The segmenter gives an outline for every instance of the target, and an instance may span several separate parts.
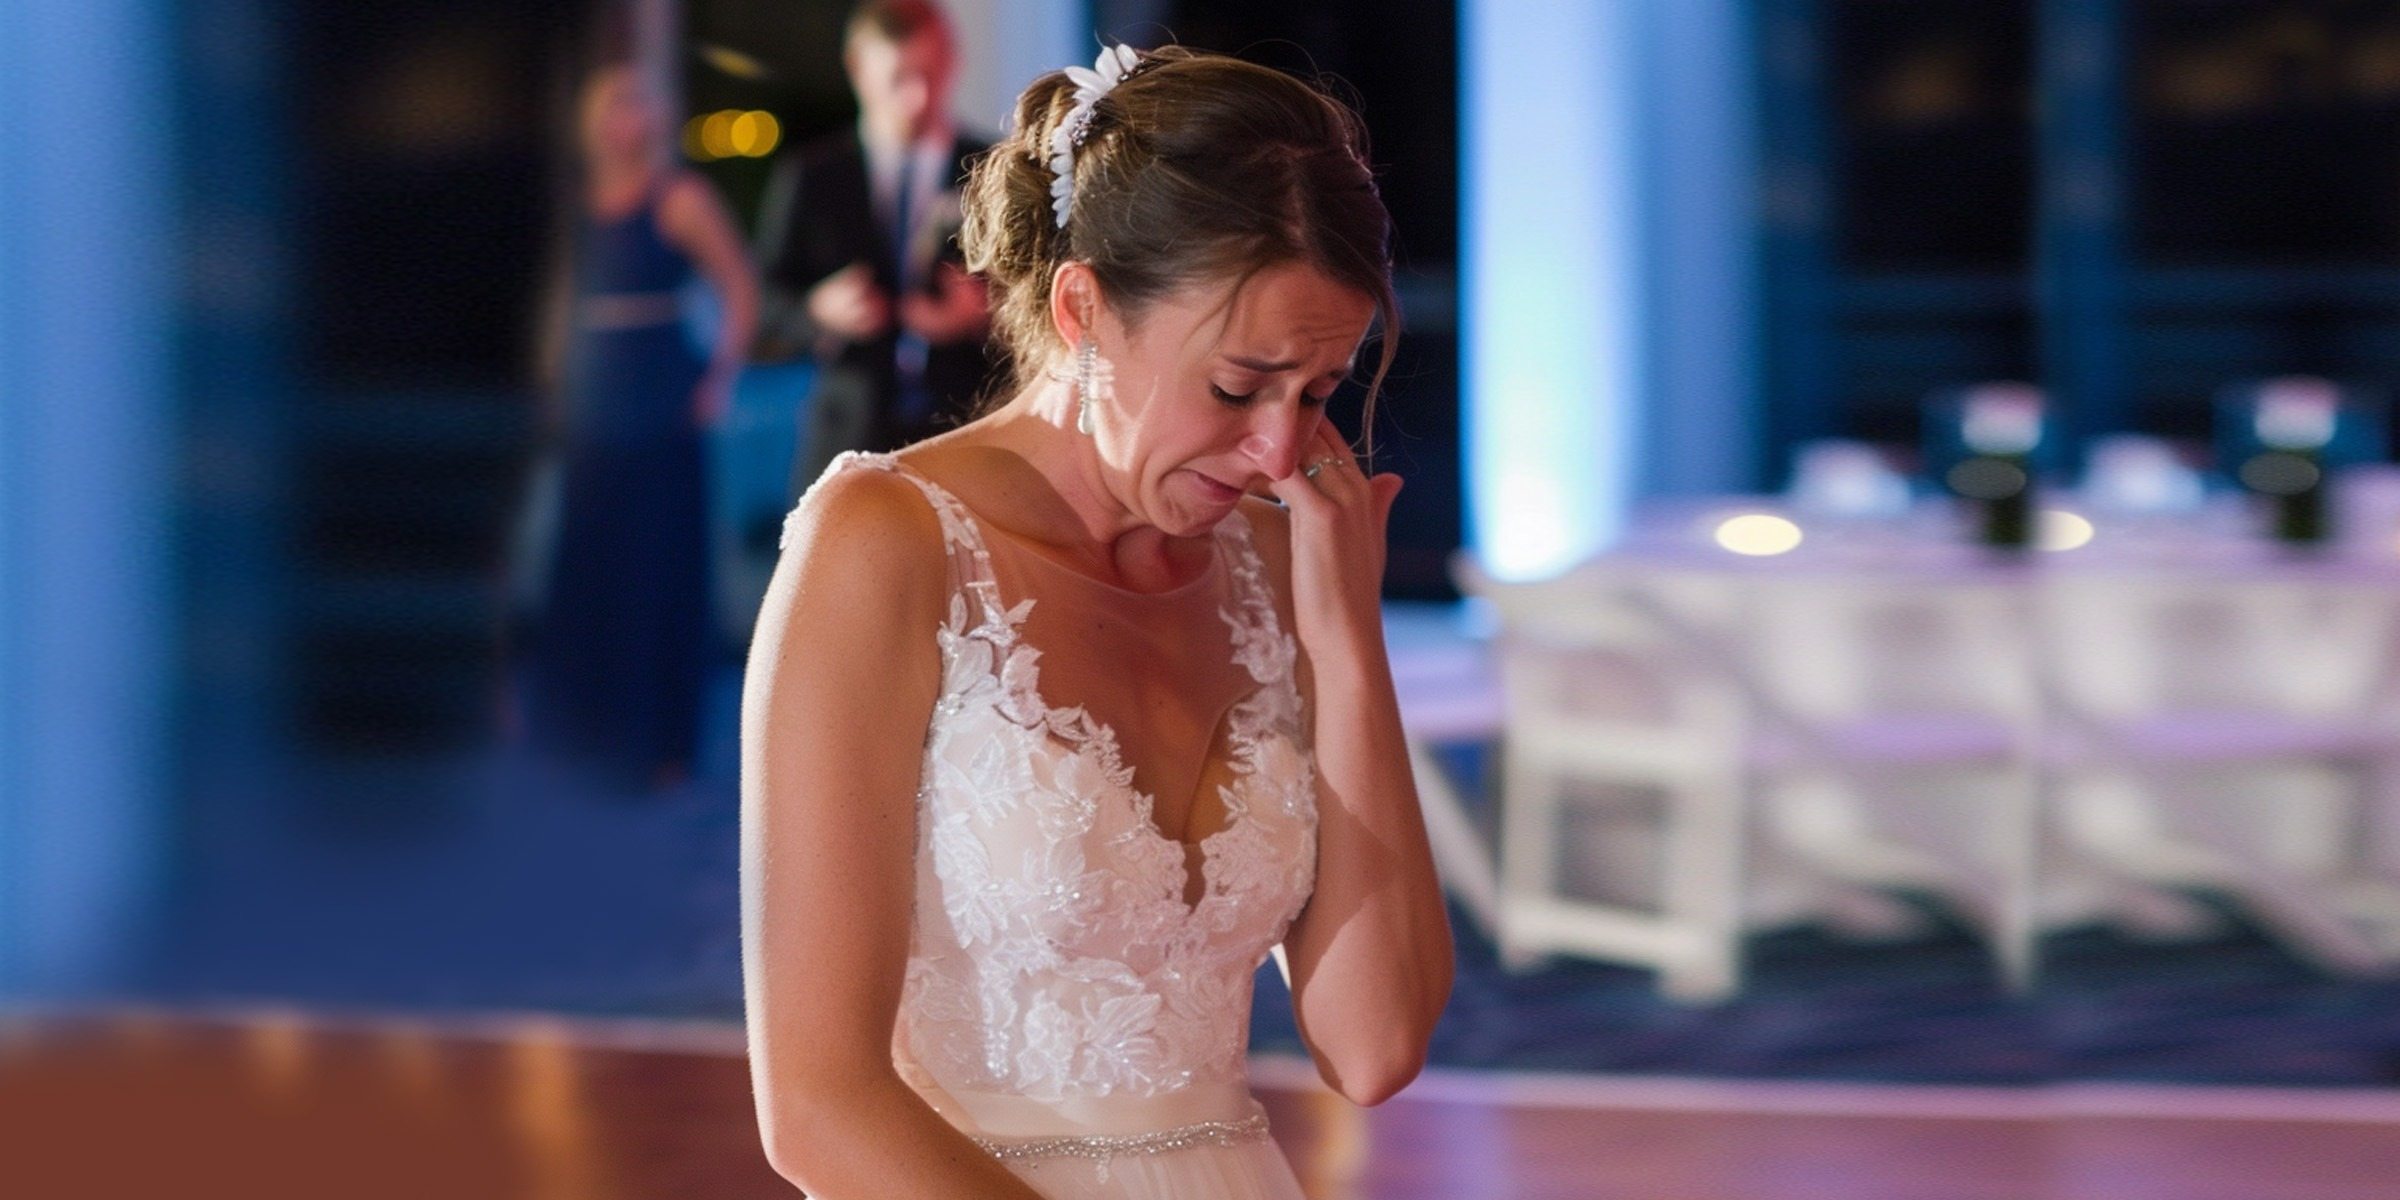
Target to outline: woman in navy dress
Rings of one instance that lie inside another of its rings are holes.
[[[533,632],[527,719],[538,746],[640,783],[663,788],[686,776],[694,756],[702,690],[714,643],[703,434],[722,419],[755,319],[757,284],[734,225],[706,181],[668,165],[660,107],[629,65],[595,72],[582,91],[579,132],[584,165],[570,299],[562,313],[557,396],[549,422],[561,473],[556,535]],[[716,290],[722,315],[713,355],[703,358],[690,344],[681,319],[681,295],[696,273]]]

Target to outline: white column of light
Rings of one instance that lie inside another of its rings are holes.
[[[1634,478],[1643,367],[1638,208],[1632,164],[1638,147],[1631,61],[1636,0],[1467,0],[1460,11],[1462,400],[1471,542],[1488,571],[1502,580],[1554,574],[1609,543],[1622,523]]]
[[[962,129],[977,136],[990,136],[1006,127],[1018,94],[1038,75],[1076,63],[1088,65],[1097,53],[1087,2],[1080,0],[952,0],[947,5],[959,43],[959,74],[955,84],[954,109]]]
[[[167,513],[173,486],[171,308],[178,271],[171,249],[171,6],[161,0],[13,0],[0,6],[0,284],[0,994],[67,993],[108,985],[143,938],[164,851],[170,607]]]

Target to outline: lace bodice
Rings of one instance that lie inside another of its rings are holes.
[[[1311,893],[1315,862],[1314,766],[1304,734],[1292,638],[1284,632],[1246,520],[1237,510],[1214,534],[1227,578],[1221,617],[1235,665],[1256,683],[1224,716],[1221,770],[1211,775],[1226,823],[1200,844],[1196,903],[1187,898],[1187,850],[1153,823],[1153,799],[1137,789],[1115,730],[1080,707],[1052,707],[1041,690],[1043,652],[1022,635],[1039,596],[1004,595],[981,527],[961,501],[889,456],[848,454],[829,468],[893,470],[920,488],[938,515],[951,565],[952,594],[938,640],[944,680],[925,744],[919,795],[916,909],[895,1048],[945,1090],[1047,1101],[1163,1096],[1195,1084],[1241,1080],[1253,974]]]

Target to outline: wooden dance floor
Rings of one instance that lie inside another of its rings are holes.
[[[30,1200],[286,1200],[760,1200],[797,1194],[768,1170],[758,1149],[738,1033],[725,1027],[576,1024],[535,1018],[448,1025],[276,1015],[213,1017],[139,1015],[0,1018],[0,1196]],[[2384,1093],[2079,1088],[2032,1091],[1433,1075],[1385,1107],[1363,1113],[1307,1084],[1303,1066],[1268,1063],[1259,1077],[1278,1134],[1315,1200],[1803,1200],[2366,1200],[2400,1195],[2400,1100]]]

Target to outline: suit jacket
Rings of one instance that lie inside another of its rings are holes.
[[[856,342],[818,329],[805,313],[805,295],[817,282],[855,262],[867,262],[882,293],[898,301],[897,265],[872,197],[866,154],[855,131],[847,131],[783,154],[772,171],[762,212],[759,254],[766,294],[757,356],[765,360],[814,354],[820,365],[810,404],[810,431],[795,460],[795,482],[805,488],[837,453],[852,449],[890,451],[963,421],[988,383],[994,364],[985,339],[927,347],[921,378],[933,404],[925,419],[911,421],[899,411],[898,331]],[[943,190],[949,201],[920,216],[911,261],[963,263],[956,240],[959,218],[955,201],[970,159],[988,147],[971,139],[954,136]],[[915,273],[929,293],[935,272],[924,266]]]

